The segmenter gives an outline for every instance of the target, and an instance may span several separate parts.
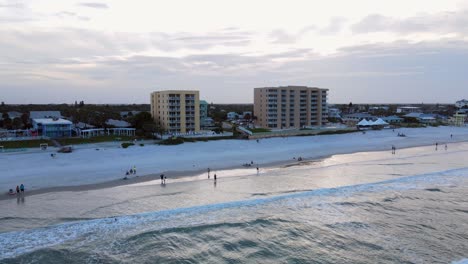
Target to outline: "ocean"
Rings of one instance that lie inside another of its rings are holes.
[[[88,220],[68,219],[62,223],[23,230],[0,232],[0,263],[7,263],[466,263],[468,256],[468,167],[444,171],[397,178],[373,183],[287,192],[273,195],[256,194],[252,199],[233,201]]]

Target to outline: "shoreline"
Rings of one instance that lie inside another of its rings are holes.
[[[206,174],[206,170],[197,169],[199,170],[173,171],[165,171],[158,173],[154,173],[142,175],[132,176],[125,180],[122,177],[118,179],[88,184],[61,186],[56,186],[34,189],[26,192],[22,195],[11,195],[7,193],[0,195],[0,200],[6,200],[49,193],[60,192],[74,192],[112,188],[122,186],[148,182],[158,180],[160,179],[160,173],[168,176],[167,180],[176,179],[181,179]],[[302,157],[302,162],[296,159],[276,161],[260,164],[260,169],[285,168],[310,164],[312,162],[318,162],[336,155],[345,155],[361,153],[383,152],[388,149],[383,147],[381,148],[377,147],[372,150],[368,150],[364,149],[356,151],[344,151],[326,155],[320,155],[308,157]],[[218,167],[211,170],[211,174],[217,171],[224,171],[240,169],[251,169],[255,172],[256,164],[255,161],[253,167],[245,167],[241,165],[233,166]],[[398,149],[407,149],[432,146],[432,144],[418,144],[410,146],[406,146]],[[458,141],[453,141],[446,144],[467,143],[468,140],[462,140]],[[172,184],[181,183],[179,182],[174,182]],[[195,178],[193,181],[197,181]]]

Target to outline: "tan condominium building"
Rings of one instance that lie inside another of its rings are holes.
[[[199,91],[189,90],[168,90],[164,91],[159,91],[151,93],[151,113],[154,121],[169,133],[179,133],[198,132],[200,129],[200,112]]]
[[[301,128],[305,126],[320,126],[326,124],[328,115],[327,104],[327,93],[328,89],[324,89],[304,86],[287,86],[283,87],[276,87],[254,88],[254,115],[256,118],[256,124],[262,127],[279,129],[286,128]]]

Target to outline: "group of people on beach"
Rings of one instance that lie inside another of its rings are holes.
[[[208,175],[208,179],[210,179],[210,174],[211,170],[209,167],[207,170]],[[214,178],[215,183],[217,181],[217,177],[216,173],[213,175]]]
[[[163,174],[160,175],[161,183],[161,184],[165,185],[166,183],[166,181],[167,177]]]
[[[136,174],[136,166],[135,165],[126,172],[126,175]]]
[[[129,175],[135,175],[136,173],[136,167],[134,164],[134,166],[130,168],[130,169],[126,171],[125,175],[126,176],[122,179],[127,180]]]
[[[16,194],[15,192],[13,189],[10,189],[9,192],[10,195],[15,195],[13,194],[19,195],[24,193],[25,192],[25,188],[24,184],[20,184],[19,187],[17,184],[16,189]]]

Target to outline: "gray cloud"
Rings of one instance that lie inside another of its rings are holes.
[[[108,5],[104,3],[94,2],[82,2],[84,3],[79,3],[78,5],[91,8],[102,9],[106,9],[110,7]]]
[[[0,29],[0,88],[5,101],[21,103],[74,101],[77,97],[90,102],[106,103],[119,102],[147,102],[149,92],[156,89],[172,89],[193,88],[200,89],[204,98],[217,102],[252,102],[252,88],[260,86],[298,84],[331,88],[331,97],[334,102],[397,102],[405,98],[410,102],[449,102],[464,95],[468,82],[465,71],[468,67],[468,42],[455,39],[444,39],[440,41],[413,43],[401,41],[385,44],[371,44],[341,48],[336,55],[322,56],[309,49],[292,49],[286,52],[255,56],[240,53],[220,54],[200,54],[207,46],[224,45],[233,42],[249,41],[253,33],[240,31],[236,29],[204,34],[176,33],[172,34],[160,33],[143,34],[131,33],[110,33],[66,28],[52,31],[41,29],[19,31]],[[159,56],[138,56],[132,55],[155,49],[175,50],[192,47],[192,55],[178,58]]]
[[[468,10],[462,10],[458,12],[445,12],[434,14],[421,15],[403,19],[399,19],[376,14],[369,15],[356,24],[352,25],[351,29],[355,33],[389,32],[395,32],[403,34],[417,33],[420,32],[443,33],[457,33],[468,34]]]

